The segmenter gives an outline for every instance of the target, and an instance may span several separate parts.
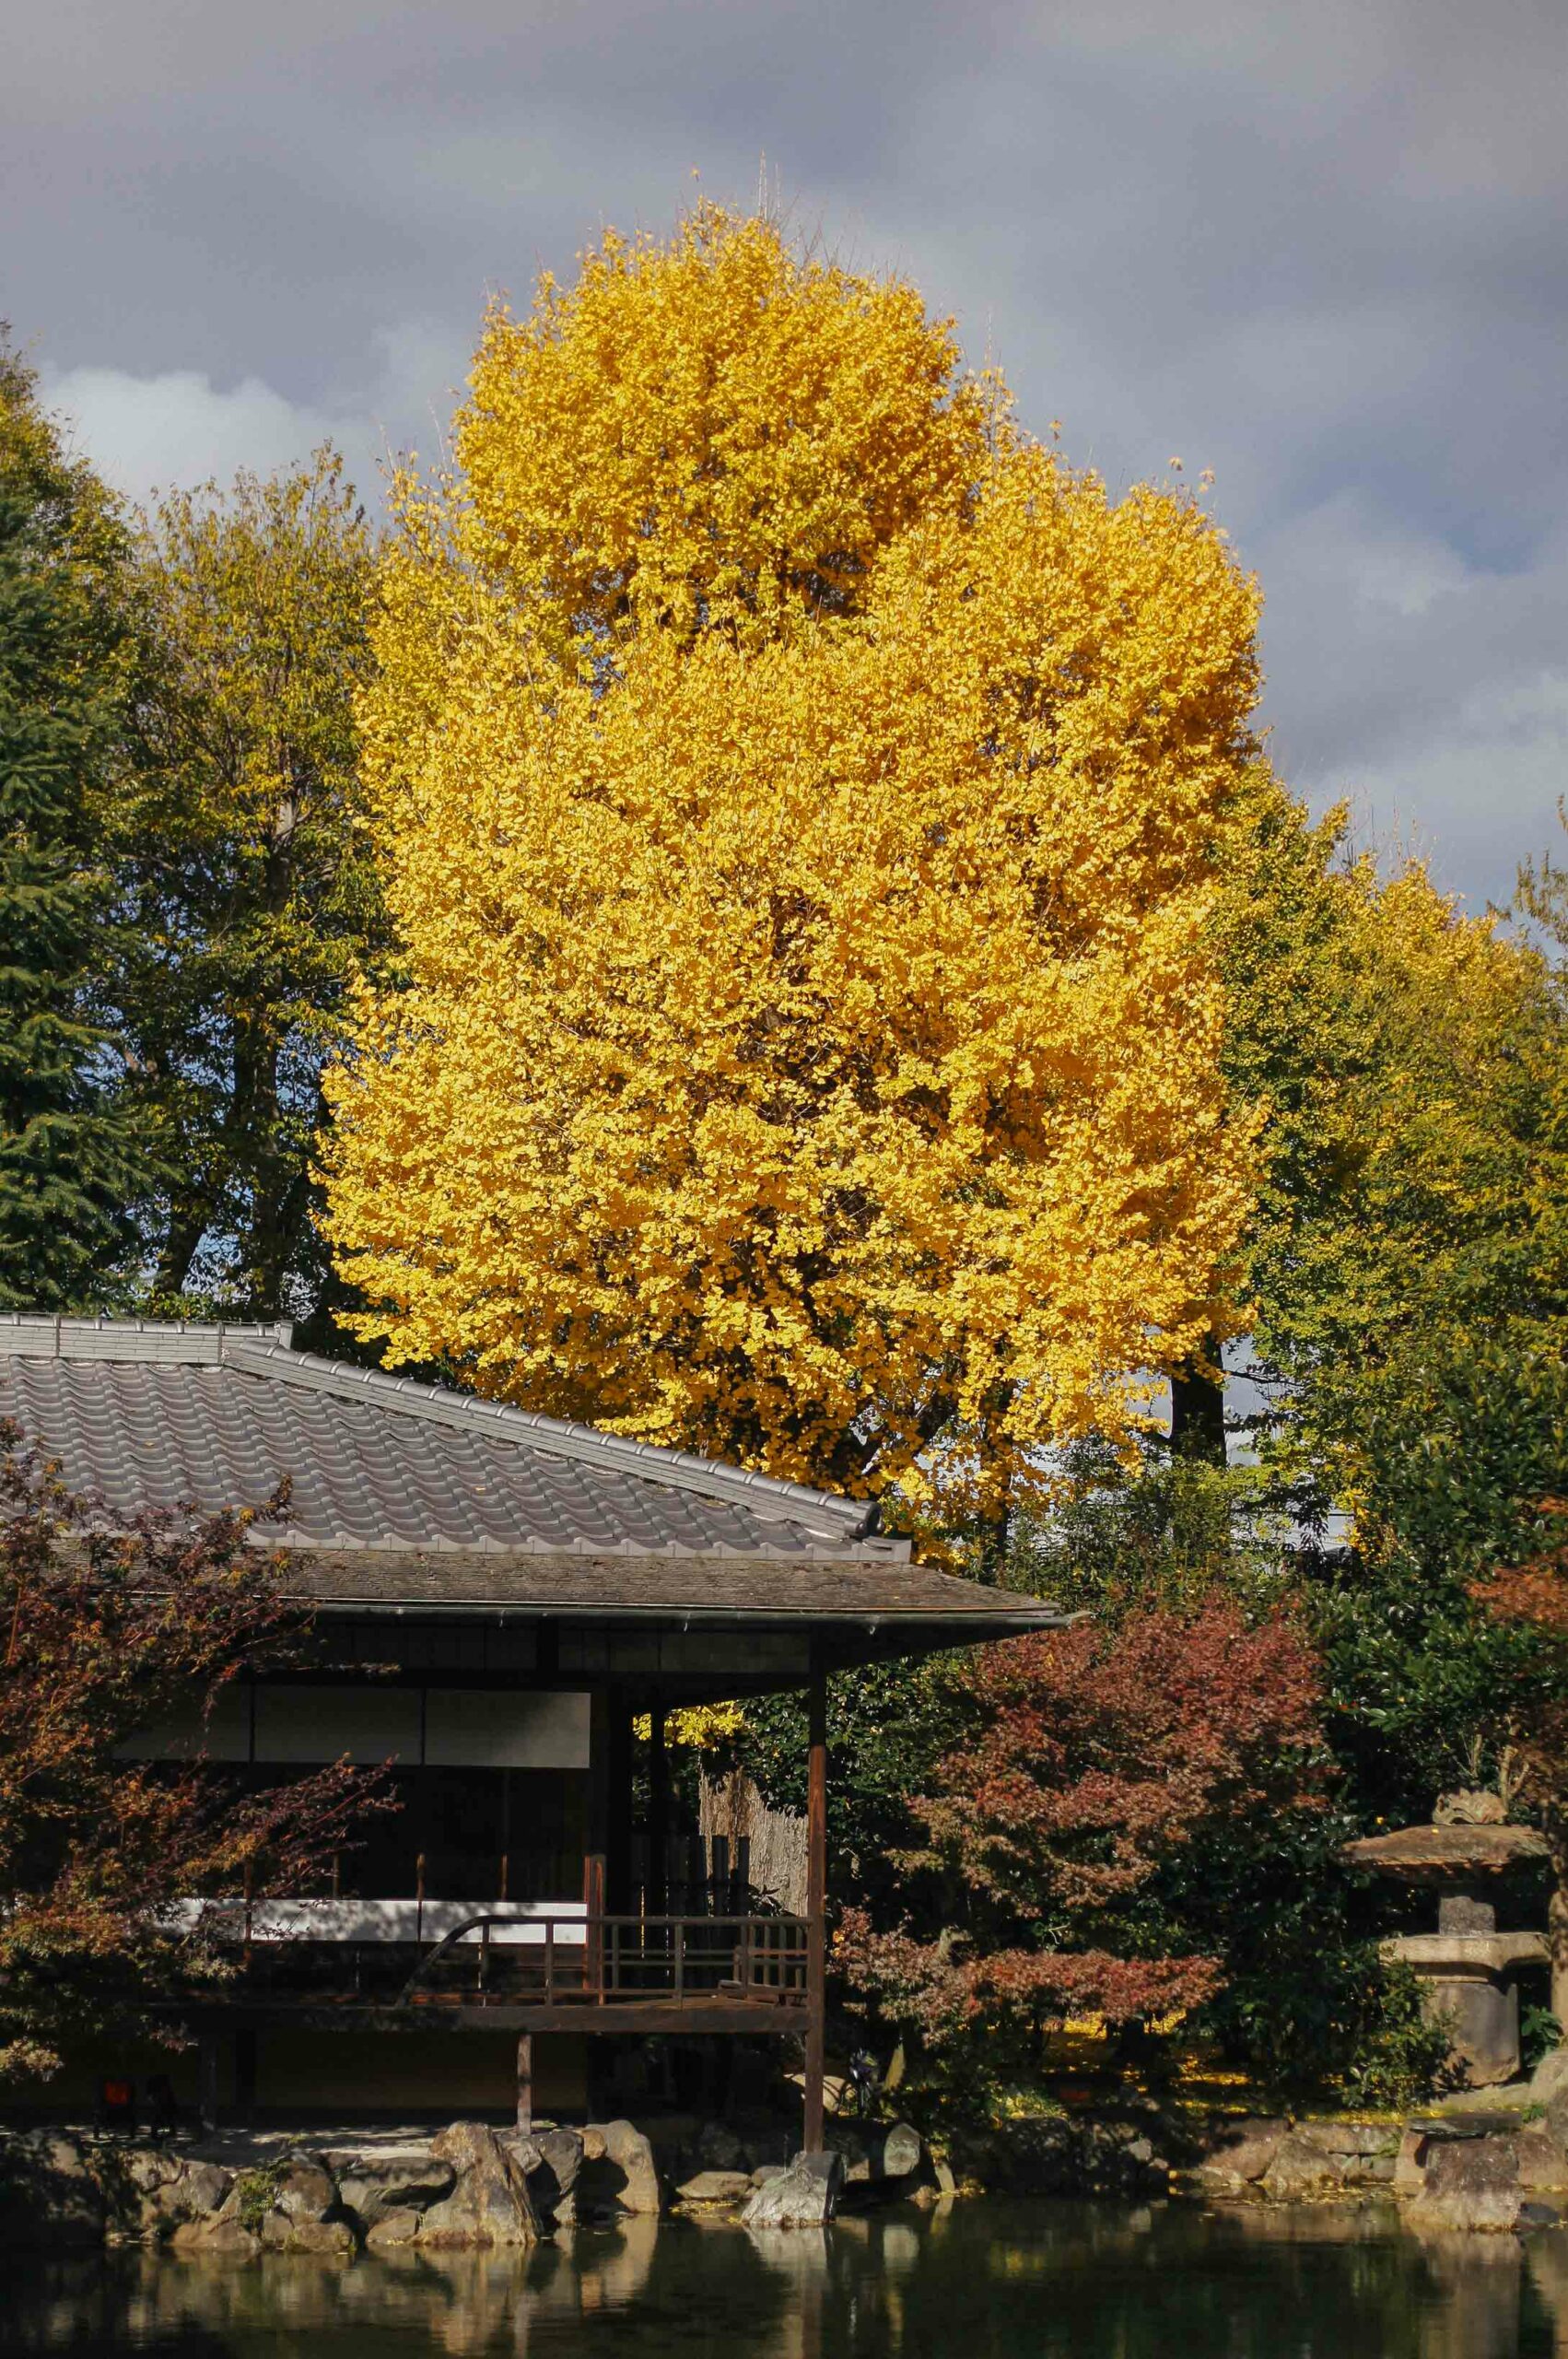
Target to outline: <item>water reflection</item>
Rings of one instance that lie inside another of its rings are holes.
[[[1568,2351],[1568,2235],[1417,2238],[1386,2212],[1327,2208],[1204,2213],[1193,2208],[973,2203],[842,2220],[831,2232],[750,2234],[728,2224],[630,2220],[620,2232],[582,2233],[520,2257],[396,2253],[342,2263],[280,2256],[257,2263],[183,2262],[139,2252],[54,2264],[11,2286],[4,2341],[28,2353],[234,2359],[298,2352],[315,2359],[459,2359],[505,2353],[556,2359],[609,2347],[628,2359],[694,2359],[742,2351],[759,2359],[1530,2359]]]

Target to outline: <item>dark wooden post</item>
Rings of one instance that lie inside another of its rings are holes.
[[[623,1694],[611,1695],[607,1718],[607,1787],[608,1818],[604,1842],[606,1908],[611,1915],[626,1914],[632,1909],[632,1810],[633,1806],[632,1713]]]
[[[820,2154],[824,2148],[824,2092],[825,2025],[826,1774],[826,1689],[822,1662],[813,1653],[808,1704],[809,1743],[807,1829],[807,2017],[805,2043],[803,2143],[807,2154]]]
[[[259,2054],[259,2036],[254,2028],[241,2027],[236,2031],[234,2043],[235,2104],[240,2124],[247,2129],[253,2126],[257,2095]]]
[[[217,2036],[210,2032],[199,2036],[197,2053],[197,2115],[202,2130],[210,2133],[217,2127],[219,2105],[220,2052]]]
[[[589,1801],[587,1852],[603,1856],[607,1852],[611,1810],[610,1787],[610,1700],[606,1690],[598,1687],[591,1693],[591,1713]]]
[[[526,2031],[519,2034],[517,2048],[517,2087],[516,2127],[521,2133],[530,2134],[532,2128],[532,2035]]]
[[[605,1911],[605,1860],[602,1852],[590,1852],[585,1859],[583,1893],[586,1917],[584,1964],[585,1986],[602,1998],[603,1991],[603,1920]]]
[[[650,1702],[649,1781],[648,1914],[658,1917],[668,1911],[669,1781],[664,1714],[661,1700],[655,1696]]]

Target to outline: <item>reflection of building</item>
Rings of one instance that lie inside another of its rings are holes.
[[[822,1681],[828,1671],[1057,1624],[1052,1609],[919,1567],[860,1503],[293,1351],[287,1327],[185,1327],[13,1317],[0,1322],[0,1415],[12,1417],[109,1509],[259,1502],[287,1475],[293,1486],[284,1523],[257,1536],[287,1551],[287,1583],[317,1614],[311,1669],[234,1691],[209,1724],[149,1728],[135,1749],[149,1757],[205,1755],[228,1774],[267,1782],[313,1761],[392,1761],[403,1810],[374,1824],[327,1894],[268,1909],[228,1905],[246,1970],[209,2027],[206,2101],[225,2054],[238,2102],[334,2106],[497,2102],[500,2053],[516,2057],[521,2105],[533,2070],[557,2104],[587,2032],[803,2033],[808,2046],[808,2133],[820,2087],[825,1780]],[[673,1825],[661,1719],[670,1707],[797,1686],[813,1696],[811,1874],[803,1916],[748,1915],[740,1895],[700,1890]],[[652,1713],[641,1813],[634,1811],[633,1719]]]

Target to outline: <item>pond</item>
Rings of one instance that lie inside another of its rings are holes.
[[[223,2265],[131,2252],[48,2262],[6,2255],[6,2297],[0,2342],[7,2352],[161,2355],[161,2359],[427,2359],[526,2353],[529,2359],[1527,2359],[1568,2350],[1568,2231],[1420,2240],[1384,2212],[1323,2207],[1211,2212],[1179,2204],[1143,2207],[987,2201],[841,2220],[830,2230],[755,2236],[734,2225],[633,2220],[619,2231],[582,2232],[513,2259],[451,2254],[439,2262],[366,2258],[343,2266],[294,2258]]]

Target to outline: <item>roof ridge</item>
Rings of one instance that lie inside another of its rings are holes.
[[[132,1360],[181,1364],[217,1365],[227,1338],[237,1338],[288,1348],[293,1332],[292,1320],[239,1322],[212,1320],[173,1321],[116,1317],[0,1312],[0,1356]]]
[[[640,1441],[415,1379],[292,1350],[284,1340],[226,1330],[219,1354],[222,1363],[350,1398],[370,1397],[387,1409],[470,1429],[477,1426],[560,1457],[603,1463],[712,1498],[743,1501],[762,1517],[790,1518],[841,1541],[868,1537],[876,1521],[875,1503],[846,1497],[669,1448]]]

